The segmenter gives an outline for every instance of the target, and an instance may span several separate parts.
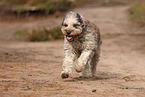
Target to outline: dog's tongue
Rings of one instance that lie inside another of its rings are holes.
[[[70,40],[72,39],[72,36],[67,36],[67,39]]]

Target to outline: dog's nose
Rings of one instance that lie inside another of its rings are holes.
[[[69,31],[68,29],[67,34],[70,35],[71,33],[70,29]]]

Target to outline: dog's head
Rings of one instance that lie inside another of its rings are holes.
[[[80,35],[83,31],[84,26],[84,22],[82,17],[83,16],[78,13],[74,12],[69,12],[65,17],[62,23],[62,28],[61,28],[63,35],[65,35],[67,40],[70,41],[72,41],[76,38],[74,37]]]

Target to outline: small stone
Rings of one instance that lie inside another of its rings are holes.
[[[126,89],[129,89],[127,86]]]
[[[92,92],[96,92],[96,89],[93,89]]]
[[[10,68],[13,68],[13,66],[10,66]]]
[[[69,77],[69,74],[66,74],[64,72],[61,76],[63,80],[64,79]]]
[[[127,83],[130,79],[126,77],[125,79],[124,77],[124,79]]]
[[[136,80],[136,76],[134,75],[130,75],[128,76],[127,76],[123,78],[126,82]]]
[[[8,55],[10,53],[5,53],[3,54]]]

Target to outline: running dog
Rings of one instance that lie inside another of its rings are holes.
[[[61,73],[61,77],[64,78],[68,78],[71,73],[72,73],[74,67],[78,73],[81,73],[80,77],[88,77],[89,71],[89,67],[90,69],[92,78],[96,76],[96,68],[99,61],[101,44],[102,44],[100,32],[98,27],[85,18],[80,14],[75,12],[69,12],[65,17],[62,23],[62,27],[61,29],[64,36],[64,52],[62,69]]]

